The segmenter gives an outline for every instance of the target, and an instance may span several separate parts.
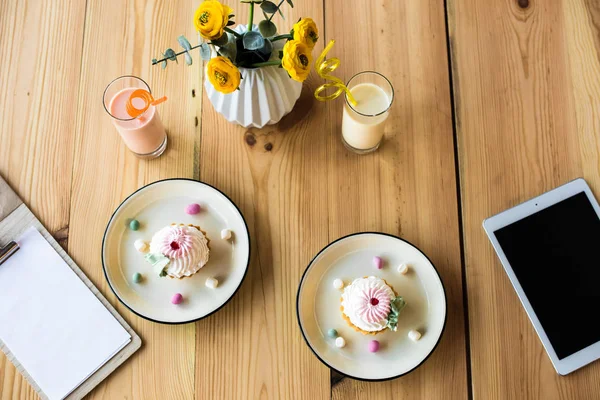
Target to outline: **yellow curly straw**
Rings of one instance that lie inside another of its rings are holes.
[[[337,58],[332,58],[325,60],[326,55],[331,49],[336,42],[332,39],[317,59],[315,63],[315,68],[319,76],[323,79],[333,81],[320,86],[315,90],[314,95],[317,100],[322,101],[332,100],[337,98],[344,92],[346,92],[348,99],[353,106],[357,106],[357,102],[342,80],[330,74],[339,67],[341,61]],[[338,88],[335,92],[331,94],[321,96],[320,93],[330,88]]]

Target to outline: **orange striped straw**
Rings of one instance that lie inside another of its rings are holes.
[[[167,100],[167,97],[165,96],[155,100],[151,94],[151,93],[144,89],[136,89],[130,96],[126,103],[126,111],[132,118],[136,118],[143,114],[151,105],[155,106]],[[138,98],[144,101],[144,107],[140,108],[135,107],[132,102],[134,98]]]

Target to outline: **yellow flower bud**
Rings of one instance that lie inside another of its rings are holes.
[[[290,40],[284,46],[283,51],[282,66],[294,80],[301,82],[307,79],[310,72],[310,66],[312,62],[312,55],[310,50],[307,45],[300,41],[294,40]]]
[[[294,36],[294,40],[300,41],[308,46],[312,50],[317,42],[318,40],[318,30],[316,25],[314,21],[310,18],[305,18],[293,25]]]
[[[201,3],[194,16],[194,24],[197,30],[204,39],[211,40],[217,40],[222,36],[229,20],[229,15],[233,13],[232,9],[216,0],[206,0]]]
[[[217,91],[226,94],[234,92],[239,87],[241,75],[237,67],[227,58],[219,56],[211,59],[207,64],[207,72],[209,81]]]

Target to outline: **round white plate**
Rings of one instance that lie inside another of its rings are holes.
[[[216,311],[229,301],[238,290],[246,274],[250,258],[250,240],[247,225],[240,211],[228,197],[218,190],[202,182],[185,179],[168,179],[155,182],[141,188],[125,199],[113,214],[105,231],[102,248],[102,260],[104,272],[110,287],[121,302],[139,316],[155,322],[174,324],[192,322],[205,317]],[[194,275],[180,279],[159,276],[154,273],[152,267],[134,247],[135,240],[142,239],[149,242],[155,232],[172,223],[194,224],[201,227],[210,240],[210,258],[208,263]],[[185,207],[193,202],[201,205],[201,213],[194,215],[185,214]],[[205,287],[205,280],[210,277],[218,278],[219,284],[215,290]],[[179,305],[171,305],[171,297],[176,293],[181,293],[185,300]],[[229,229],[234,233],[231,240],[223,240],[220,235],[221,229]],[[135,218],[140,222],[140,229],[136,232],[129,229],[129,222]],[[144,276],[140,284],[134,283],[132,277],[137,271]]]
[[[394,379],[415,369],[432,353],[440,339],[446,323],[446,301],[445,290],[438,273],[429,259],[415,246],[397,237],[381,233],[364,232],[346,236],[328,245],[316,255],[307,268],[300,283],[297,299],[297,311],[300,328],[308,345],[318,358],[329,367],[352,378],[363,380],[383,380]],[[341,290],[334,289],[333,279],[341,278],[346,286],[355,279],[366,276],[375,276],[385,279],[408,304],[400,313],[397,332],[393,332],[388,329],[376,335],[364,335],[351,328],[343,318],[340,309]],[[327,331],[332,328],[336,329],[346,342],[345,348],[337,348],[333,340],[327,336]],[[380,350],[375,353],[368,352],[368,343],[374,339],[380,341]],[[408,332],[414,328],[423,334],[419,341],[414,342],[408,338]],[[373,256],[380,256],[384,261],[383,269],[377,270],[372,262]],[[397,268],[402,262],[409,265],[409,272],[405,275],[398,273]]]

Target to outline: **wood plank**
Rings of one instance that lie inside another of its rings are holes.
[[[598,154],[600,74],[598,35],[599,17],[597,4],[591,1],[504,1],[450,0],[448,10],[458,134],[468,300],[472,380],[474,398],[498,399],[517,398],[521,399],[596,398],[600,388],[597,377],[600,372],[599,362],[564,378],[556,374],[481,226],[483,219],[581,175],[589,182],[596,195],[600,194],[600,177],[598,173]]]
[[[62,234],[68,228],[75,115],[80,71],[80,65],[85,13],[85,2],[70,0],[52,0],[44,3],[42,8],[37,2],[7,0],[0,3],[0,173],[15,190],[27,200],[29,206],[51,233],[65,246]],[[0,400],[17,398],[24,399],[37,398],[35,392],[4,356],[0,353]]]
[[[113,211],[126,196],[143,185],[166,177],[193,177],[195,153],[199,143],[199,131],[195,122],[198,97],[192,98],[191,89],[198,90],[199,62],[189,68],[182,64],[173,64],[165,71],[150,65],[151,59],[157,56],[168,47],[176,48],[178,35],[185,34],[190,39],[196,37],[191,16],[198,2],[190,0],[168,1],[128,1],[115,3],[99,0],[88,0],[87,5],[85,35],[82,64],[81,89],[78,105],[70,229],[69,252],[94,283],[142,338],[144,345],[139,352],[93,392],[90,398],[188,399],[193,397],[194,385],[195,325],[171,326],[152,323],[134,315],[119,303],[110,290],[103,276],[100,257],[102,237],[107,223]],[[169,134],[169,147],[160,159],[149,161],[140,160],[127,150],[101,105],[101,96],[106,86],[112,79],[124,74],[134,74],[147,80],[154,93],[168,96],[169,100],[160,106],[159,112]]]
[[[259,399],[324,399],[330,396],[329,370],[314,357],[302,339],[296,320],[295,299],[300,278],[309,261],[328,241],[326,204],[323,200],[327,194],[327,137],[322,128],[326,119],[325,108],[311,97],[316,83],[314,76],[304,87],[299,103],[279,124],[261,129],[245,129],[228,123],[223,117],[215,112],[208,99],[204,98],[200,174],[202,180],[220,188],[238,205],[246,218],[252,238],[252,259],[244,284],[234,299],[219,312],[197,324],[196,346],[199,351],[196,360],[196,398],[235,399],[240,398]],[[296,1],[294,10],[284,7],[287,22],[275,17],[280,32],[286,32],[300,16],[311,16],[323,31],[322,0]],[[228,4],[235,9],[236,21],[246,23],[248,6],[228,0]],[[322,40],[314,51],[322,51]]]
[[[342,107],[342,100],[327,105],[328,167],[329,240],[357,231],[376,230],[401,236],[419,247],[429,256],[438,269],[447,290],[448,314],[446,329],[438,347],[430,358],[418,369],[406,376],[392,381],[377,383],[367,383],[344,379],[332,387],[332,399],[364,398],[375,399],[405,398],[414,399],[463,399],[467,397],[467,384],[461,264],[459,237],[457,196],[449,78],[445,29],[444,4],[440,1],[409,1],[355,2],[349,8],[343,0],[326,1],[326,40],[336,39],[336,45],[331,53],[342,60],[338,75],[347,81],[353,74],[366,70],[376,70],[388,77],[395,87],[395,98],[382,147],[372,155],[360,156],[349,153],[340,140]]]

